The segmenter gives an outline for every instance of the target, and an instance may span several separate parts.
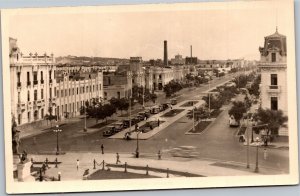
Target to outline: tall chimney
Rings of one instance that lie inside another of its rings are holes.
[[[167,44],[167,40],[164,40],[164,66],[168,66],[168,55]]]
[[[191,59],[192,57],[192,44],[190,47]]]

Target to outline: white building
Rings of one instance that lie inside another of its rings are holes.
[[[53,54],[49,56],[48,54],[40,55],[36,53],[34,55],[30,53],[28,57],[22,54],[17,46],[17,40],[12,38],[9,39],[10,47],[10,69],[11,91],[11,111],[13,116],[15,116],[18,125],[29,123],[41,120],[43,119],[46,113],[48,113],[48,108],[51,106],[54,112],[56,108],[55,93],[56,81],[54,77],[56,69],[55,62]]]
[[[286,36],[279,34],[277,28],[275,33],[266,37],[265,38],[264,47],[260,47],[259,49],[261,56],[260,62],[258,63],[261,73],[261,89],[260,87],[261,95],[261,107],[265,109],[267,108],[273,110],[282,110],[285,116],[287,113],[287,64],[286,57],[287,53],[286,46]],[[288,135],[288,131],[280,128],[279,135]]]

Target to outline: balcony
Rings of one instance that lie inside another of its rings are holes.
[[[41,80],[41,84],[44,84],[44,80]]]
[[[281,90],[280,86],[276,85],[269,85],[267,91],[269,93],[280,93],[281,91],[279,90]]]
[[[17,88],[21,88],[21,82],[17,82]]]
[[[53,80],[51,79],[49,79],[49,83],[52,84],[53,82]]]
[[[25,111],[26,108],[26,104],[22,102],[23,103],[18,103],[17,106],[17,112],[20,113],[24,111]]]
[[[27,86],[31,86],[31,81],[27,81]]]
[[[33,83],[35,85],[39,84],[38,83],[38,80],[34,80]]]

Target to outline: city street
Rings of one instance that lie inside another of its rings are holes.
[[[139,145],[141,156],[155,156],[160,149],[163,153],[163,156],[170,157],[172,149],[182,146],[195,146],[198,154],[197,159],[220,161],[231,161],[246,164],[246,160],[247,147],[238,142],[236,135],[237,129],[228,127],[228,117],[227,106],[219,116],[203,134],[199,135],[185,135],[186,132],[192,128],[192,120],[187,119],[187,117],[182,117],[174,123],[147,140],[140,140]],[[67,123],[61,127],[62,131],[59,136],[59,142],[60,150],[66,152],[101,152],[100,145],[104,144],[104,151],[112,153],[116,152],[123,153],[134,153],[136,149],[136,140],[109,139],[102,137],[103,128],[99,129],[91,129],[86,133],[83,132],[83,123],[84,119],[71,123]],[[21,146],[21,150],[26,149],[27,153],[40,154],[50,154],[56,151],[56,134],[50,130],[45,133],[22,139]],[[288,172],[288,150],[268,149],[268,156],[266,160],[264,158],[263,149],[259,149],[259,165],[268,168],[276,169],[278,173]],[[208,90],[208,84],[192,90],[186,89],[182,90],[177,98],[179,102],[186,100],[201,99],[202,93]],[[230,79],[230,75],[219,79],[211,80],[210,89]],[[255,162],[256,147],[250,147],[249,159],[252,166]],[[88,119],[87,122],[88,127],[92,126],[96,121],[93,119]],[[160,102],[164,101],[163,94],[160,95]],[[250,169],[254,170],[253,165]]]

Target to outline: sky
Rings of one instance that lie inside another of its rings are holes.
[[[163,41],[168,40],[168,55],[169,59],[173,58],[177,53],[186,56],[190,56],[190,45],[193,45],[193,56],[197,56],[200,59],[230,59],[243,58],[251,60],[259,60],[259,46],[263,46],[265,36],[273,34],[278,26],[279,33],[285,34],[287,27],[287,17],[286,12],[275,6],[269,6],[269,7],[257,9],[237,9],[178,11],[155,11],[133,12],[113,12],[107,13],[97,12],[83,13],[79,14],[73,13],[61,13],[27,14],[17,12],[9,18],[9,36],[17,39],[19,48],[25,55],[37,52],[40,54],[49,53],[53,53],[56,57],[69,55],[126,58],[133,56],[141,56],[145,60],[163,58]]]

